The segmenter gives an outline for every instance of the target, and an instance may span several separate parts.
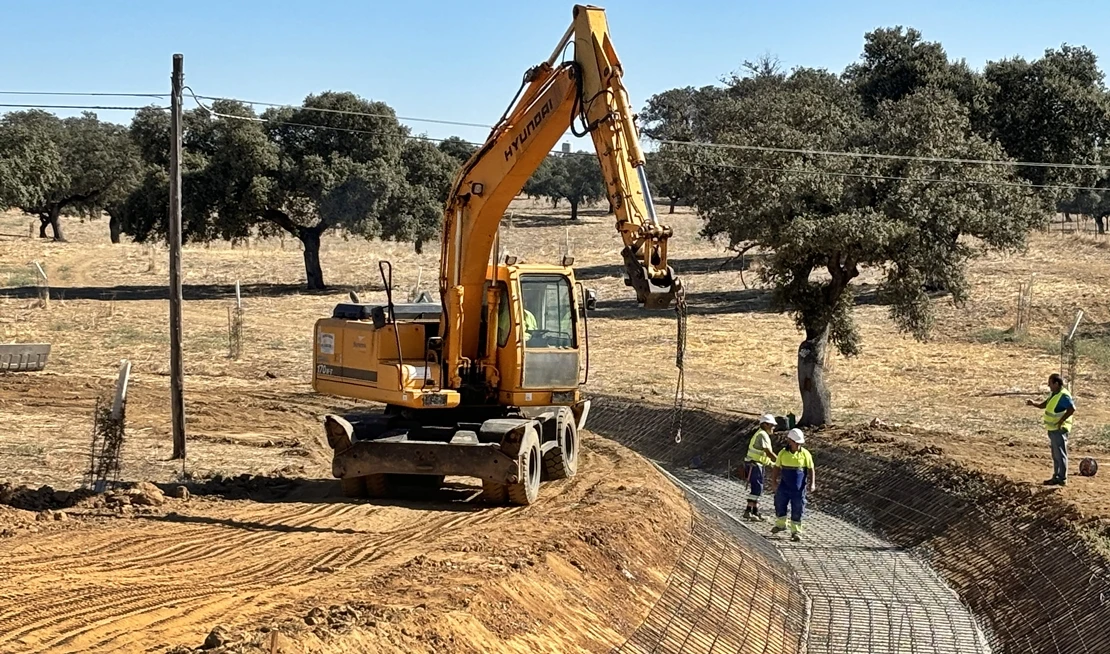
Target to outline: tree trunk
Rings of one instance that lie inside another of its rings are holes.
[[[52,228],[53,240],[57,242],[65,242],[66,240],[61,224],[60,217],[60,213],[62,208],[61,204],[54,204],[39,214],[40,222],[40,238],[46,238],[46,229],[48,225]]]
[[[830,395],[824,379],[824,366],[826,349],[828,345],[828,326],[818,332],[807,330],[805,339],[798,348],[798,378],[803,407],[802,415],[798,424],[802,426],[819,426],[827,424],[831,419],[831,406]]]
[[[614,214],[615,212],[615,208],[612,201],[610,200],[609,199],[608,204],[607,214]]]
[[[119,244],[121,235],[121,225],[119,219],[115,214],[109,212],[109,219],[110,239],[113,244]]]
[[[671,196],[669,199],[669,214],[674,214],[676,206],[679,199],[677,196]]]
[[[1104,221],[1105,217],[1097,214],[1094,218],[1097,228],[1097,233],[1101,235],[1105,233],[1105,225]]]
[[[309,290],[326,290],[320,260],[320,252],[321,236],[330,226],[327,222],[322,221],[311,227],[301,226],[294,222],[284,211],[268,208],[263,213],[261,217],[295,236],[302,242],[306,274],[306,285]]]
[[[580,204],[576,201],[570,201],[571,211],[571,217],[570,215],[571,220],[578,220],[578,206]]]
[[[313,229],[302,229],[298,235],[304,246],[304,258],[306,274],[307,288],[311,290],[322,290],[326,289],[322,271],[319,252],[321,243],[320,232]]]

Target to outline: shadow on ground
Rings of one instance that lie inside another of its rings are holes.
[[[50,287],[51,298],[62,300],[141,301],[148,300],[169,300],[168,286],[138,285],[117,286]],[[363,291],[368,288],[373,291],[383,290],[376,285],[361,287],[342,285],[331,286],[322,290],[309,290],[302,284],[243,284],[240,293],[245,297],[279,297],[289,295],[328,295],[356,290]],[[235,286],[228,284],[196,284],[183,286],[183,300],[215,300],[235,297]],[[34,286],[0,288],[0,297],[19,299],[31,299],[39,297],[39,288]]]

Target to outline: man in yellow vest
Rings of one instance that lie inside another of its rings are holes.
[[[772,449],[770,435],[773,431],[776,424],[774,416],[770,414],[764,414],[760,419],[759,427],[750,440],[744,463],[744,472],[749,485],[749,495],[747,499],[747,507],[744,513],[744,519],[754,521],[764,521],[764,517],[760,515],[758,504],[762,494],[765,476],[765,468],[773,463],[775,455]]]
[[[1072,426],[1072,417],[1075,410],[1074,403],[1069,391],[1064,386],[1064,381],[1061,375],[1055,373],[1049,376],[1050,397],[1043,402],[1035,403],[1031,400],[1027,400],[1026,404],[1044,410],[1043,423],[1049,438],[1054,470],[1052,478],[1044,482],[1045,485],[1066,486],[1068,457],[1067,450],[1068,437]]]
[[[774,465],[773,482],[776,486],[775,497],[776,524],[771,531],[772,535],[787,529],[787,511],[789,506],[790,521],[789,525],[793,541],[799,541],[807,490],[811,493],[815,487],[813,458],[809,451],[802,446],[805,441],[803,432],[795,427],[787,433],[787,448],[780,450]]]

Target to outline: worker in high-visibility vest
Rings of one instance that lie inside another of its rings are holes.
[[[1075,411],[1074,401],[1065,385],[1062,376],[1054,373],[1049,378],[1050,396],[1045,401],[1037,403],[1027,399],[1026,404],[1044,410],[1043,423],[1049,438],[1054,470],[1052,478],[1042,482],[1046,485],[1066,485],[1068,459],[1067,446],[1072,424],[1072,417]]]
[[[814,466],[812,456],[808,450],[802,446],[805,441],[804,434],[800,429],[794,428],[787,433],[787,448],[780,450],[775,462],[773,472],[773,482],[776,487],[774,499],[776,515],[776,522],[770,533],[774,534],[787,530],[788,507],[790,519],[789,526],[793,541],[800,541],[803,514],[807,491],[812,492],[815,488]]]
[[[744,519],[752,521],[764,521],[763,516],[759,512],[759,501],[763,491],[766,468],[773,464],[775,455],[771,445],[771,435],[777,422],[772,414],[765,414],[760,419],[759,427],[750,439],[747,452],[744,460],[744,472],[749,485],[749,495],[747,499],[747,506],[744,513]]]

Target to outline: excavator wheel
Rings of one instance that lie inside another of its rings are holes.
[[[367,497],[367,492],[366,488],[365,477],[349,477],[339,479],[341,491],[344,497],[351,498],[363,498]]]
[[[493,504],[504,504],[508,501],[507,488],[506,484],[483,480],[483,491],[481,497],[482,500]]]
[[[516,482],[507,484],[483,480],[483,499],[488,502],[497,504],[530,505],[537,499],[542,476],[543,464],[539,437],[535,427],[528,427],[518,449],[517,458],[520,469],[524,471],[524,476]]]
[[[364,476],[344,478],[339,480],[343,496],[351,498],[381,498],[389,496],[391,487],[385,474],[372,474]]]
[[[562,407],[557,415],[555,428],[557,441],[557,446],[548,451],[543,460],[543,481],[565,479],[576,475],[579,447],[578,434],[573,414],[568,408]]]
[[[520,506],[529,505],[537,500],[541,481],[543,465],[539,437],[534,429],[529,428],[522,442],[518,455],[518,460],[524,475],[518,482],[507,485],[507,493],[509,503]]]
[[[390,496],[390,485],[386,474],[372,474],[361,478],[364,480],[367,496],[373,498],[384,498]]]

